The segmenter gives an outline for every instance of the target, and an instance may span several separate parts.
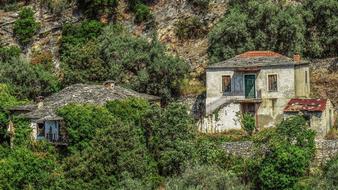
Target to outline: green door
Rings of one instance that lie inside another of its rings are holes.
[[[255,98],[255,79],[256,79],[255,75],[244,75],[245,85],[245,97],[248,98]]]

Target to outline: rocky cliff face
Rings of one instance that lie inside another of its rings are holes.
[[[41,9],[33,4],[28,6],[34,10],[36,19],[40,24],[40,29],[38,33],[33,38],[32,42],[25,48],[22,50],[27,58],[31,57],[32,52],[37,51],[46,51],[50,52],[53,56],[53,60],[57,68],[59,64],[59,44],[61,37],[61,31],[63,24],[67,22],[74,23],[80,21],[82,18],[80,14],[74,14],[74,9],[70,8],[63,11],[62,15],[50,14],[46,9]],[[0,9],[0,39],[3,44],[8,45],[19,45],[13,33],[13,26],[15,21],[18,17],[20,11],[12,11],[6,12]]]

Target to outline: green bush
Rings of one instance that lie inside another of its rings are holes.
[[[103,25],[100,23],[96,21],[92,20],[87,20],[80,23],[74,24],[65,24],[62,29],[61,48],[60,46],[61,61],[65,58],[70,57],[69,56],[68,52],[72,50],[70,49],[76,47],[80,48],[81,47],[90,40],[94,40],[95,39],[100,35]]]
[[[126,174],[133,179],[145,180],[156,174],[156,166],[144,143],[144,137],[139,131],[140,129],[121,122],[117,120],[109,124],[97,129],[96,133],[90,134],[93,138],[84,150],[73,155],[66,159],[64,165],[65,173],[68,189],[96,189],[118,189],[119,183],[124,180]]]
[[[244,0],[240,2],[236,1],[230,2],[230,9],[220,21],[212,30],[209,35],[209,43],[210,45],[208,51],[211,64],[212,63],[224,60],[246,51],[251,50],[273,50],[290,56],[296,53],[300,53],[312,58],[317,57],[336,56],[338,51],[336,46],[338,38],[336,37],[337,29],[336,25],[337,21],[338,3],[330,0],[312,1],[306,1],[300,4],[288,4],[281,1]]]
[[[33,152],[27,148],[22,147],[18,147],[13,149],[5,148],[0,145],[0,185],[0,189],[47,189],[51,187],[57,188],[57,180],[60,178],[61,174],[60,168],[58,166],[55,157],[45,152]]]
[[[306,174],[309,168],[310,162],[314,156],[315,152],[315,141],[314,143],[315,132],[309,129],[304,118],[300,116],[295,116],[280,123],[277,127],[274,133],[269,135],[269,138],[262,141],[265,147],[265,151],[258,154],[257,158],[253,159],[250,171],[250,176],[253,180],[256,186],[265,189],[287,189],[292,188],[299,180],[302,177]]]
[[[59,109],[58,111],[58,115],[64,118],[65,123],[69,140],[68,150],[71,152],[74,152],[83,150],[89,146],[89,142],[94,138],[95,131],[99,129],[107,126],[111,126],[115,119],[109,114],[108,110],[102,107],[93,105],[81,105],[71,104],[66,106]]]
[[[148,21],[154,18],[153,17],[153,16],[148,6],[147,6],[143,4],[137,4],[135,7],[135,21],[136,23],[140,23]]]
[[[183,189],[198,190],[208,189],[213,190],[219,189],[236,190],[241,190],[250,189],[249,187],[244,185],[236,175],[230,172],[228,172],[216,166],[212,165],[206,165],[202,166],[198,165],[186,169],[184,173],[180,176],[173,178],[167,180],[166,185],[166,189],[171,190]]]
[[[252,114],[248,113],[244,113],[241,117],[241,121],[242,127],[247,133],[247,134],[251,136],[256,128],[256,123],[255,118]]]
[[[137,91],[161,96],[165,99],[169,99],[178,95],[180,88],[180,82],[188,71],[188,65],[177,57],[167,55],[164,46],[155,39],[150,43],[146,39],[134,37],[120,26],[113,25],[105,28],[97,40],[93,37],[83,38],[79,38],[75,35],[66,35],[65,46],[62,56],[64,75],[63,85],[67,85],[80,82],[101,82],[107,80],[113,80]]]
[[[33,65],[29,63],[25,60],[20,58],[14,58],[9,61],[5,62],[0,62],[0,83],[10,84],[14,91],[14,95],[21,98],[29,98],[34,99],[38,96],[46,96],[59,90],[60,86],[58,78],[54,75],[50,65],[43,65],[41,64]]]
[[[101,16],[105,14],[108,14],[114,11],[118,4],[118,0],[76,0],[79,7],[88,17],[92,18],[96,18]]]
[[[32,9],[30,8],[24,8],[20,11],[19,16],[19,17],[14,23],[14,27],[13,29],[14,33],[18,40],[21,45],[25,46],[31,42],[32,41],[32,37],[36,34],[40,27],[40,24],[37,22],[36,21],[34,17],[34,13]]]
[[[210,1],[211,0],[189,0],[189,3],[193,4],[195,6],[200,8],[201,9],[207,9],[209,5]]]
[[[183,39],[199,38],[204,36],[207,33],[206,24],[202,22],[199,18],[194,16],[195,17],[192,17],[181,19],[176,23],[175,24],[175,31],[178,38]]]
[[[4,47],[0,46],[0,62],[4,62],[8,61],[14,57],[18,58],[21,52],[20,48],[16,46],[14,46]]]
[[[13,93],[9,86],[5,84],[0,84],[0,144],[5,143],[9,144],[9,138],[7,130],[6,130],[9,123],[9,113],[8,109],[14,106],[15,106],[25,103],[22,101],[17,100],[17,98],[13,96]]]

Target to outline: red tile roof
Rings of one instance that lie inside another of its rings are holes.
[[[284,110],[284,112],[291,112],[306,111],[317,112],[321,112],[325,110],[326,109],[326,105],[327,99],[291,99],[288,103]]]
[[[284,56],[280,54],[272,51],[248,51],[246,52],[237,56],[240,58],[245,58],[260,57],[277,57]]]

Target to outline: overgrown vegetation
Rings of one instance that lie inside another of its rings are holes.
[[[177,22],[175,25],[176,34],[179,39],[185,39],[198,38],[202,37],[207,33],[206,24],[201,21],[198,17],[188,17],[190,18],[185,18],[178,21]]]
[[[15,35],[16,36],[18,41],[22,46],[26,46],[28,44],[32,41],[32,37],[36,34],[39,29],[40,25],[35,19],[33,10],[30,8],[24,8],[20,11],[19,16],[19,18],[15,21],[13,30]]]
[[[76,29],[69,28],[65,29],[65,39],[63,42],[62,56],[64,75],[63,85],[67,85],[82,82],[101,82],[107,80],[115,80],[116,82],[138,91],[161,96],[165,99],[169,99],[178,95],[180,82],[188,71],[188,65],[180,59],[166,54],[165,47],[154,38],[151,43],[143,38],[134,37],[119,25],[113,25],[103,29],[101,35],[97,37],[90,35],[90,37],[77,35],[77,32],[81,34],[86,27],[80,26],[75,26]],[[88,30],[87,34],[92,33]],[[100,29],[95,27],[91,29]],[[97,34],[95,31],[93,34]]]
[[[209,51],[210,62],[212,63],[226,59],[248,50],[273,50],[289,56],[295,53],[300,53],[312,58],[317,57],[337,56],[337,34],[338,2],[329,0],[307,1],[301,4],[288,4],[283,1],[272,1],[250,0],[246,0],[241,3],[232,2],[229,10],[224,17],[213,29],[209,35]]]
[[[51,64],[34,64],[36,65],[31,64],[26,60],[22,58],[17,57],[5,62],[0,62],[0,83],[5,83],[10,85],[13,89],[15,96],[22,98],[27,98],[34,99],[38,96],[45,96],[57,91],[59,88],[59,81],[57,77],[53,73]]]
[[[190,3],[195,6],[200,8],[201,9],[207,9],[209,5],[210,1],[211,0],[189,0],[189,4]]]
[[[316,133],[308,128],[306,121],[302,116],[297,116],[281,122],[276,128],[276,129],[267,133],[261,138],[257,138],[256,142],[264,146],[266,150],[262,152],[258,152],[250,168],[250,175],[256,187],[264,189],[284,189],[293,188],[297,181],[308,172],[310,164],[315,152],[315,143],[314,138]],[[260,149],[265,150],[262,146]]]
[[[244,113],[243,115],[242,113],[241,119],[240,117],[241,121],[242,127],[247,133],[247,134],[251,136],[256,128],[256,124],[255,117],[250,113]]]

